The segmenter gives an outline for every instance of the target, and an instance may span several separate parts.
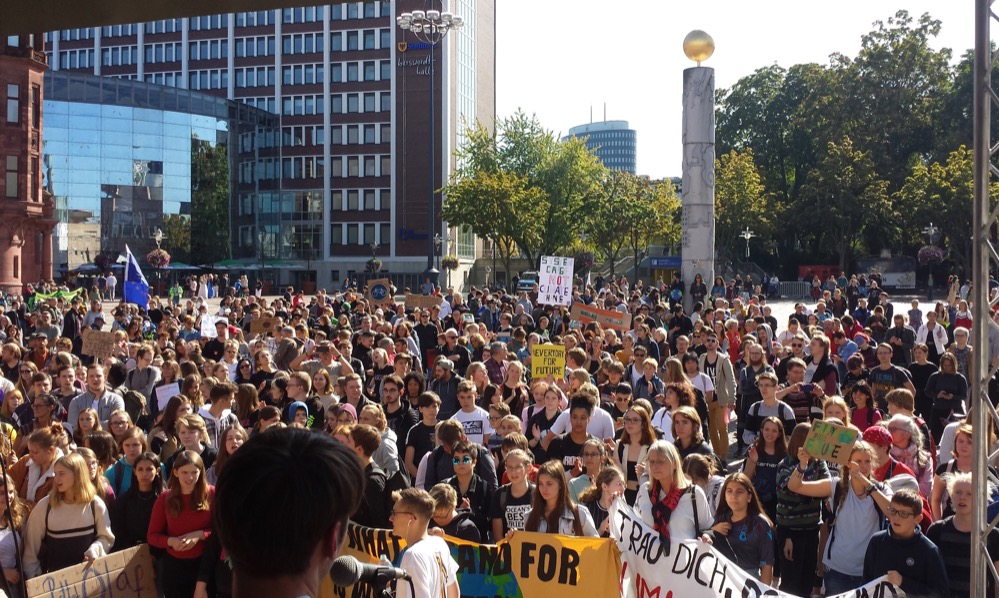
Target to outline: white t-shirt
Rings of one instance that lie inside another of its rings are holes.
[[[488,412],[477,406],[473,412],[467,412],[460,410],[451,418],[461,423],[467,438],[471,443],[484,444],[484,436],[493,434],[494,432],[490,425]]]
[[[603,440],[615,438],[615,423],[611,415],[604,409],[597,407],[591,416],[587,431],[590,435]],[[561,413],[552,426],[550,430],[554,435],[560,435],[570,431],[571,427],[570,416],[570,409],[566,409]]]
[[[674,440],[671,428],[672,422],[672,418],[669,410],[663,407],[656,412],[652,418],[651,422],[654,427],[662,431],[664,435],[663,439],[669,442],[673,442]]]
[[[429,536],[406,548],[400,560],[399,567],[409,573],[412,579],[412,589],[409,582],[403,580],[397,581],[396,598],[409,598],[442,597],[447,595],[447,588],[452,584],[457,584],[457,564],[452,557],[447,543],[441,537]]]
[[[705,373],[698,372],[695,377],[690,379],[691,385],[695,388],[699,389],[706,398],[708,392],[713,392],[715,389],[714,385],[710,378]]]

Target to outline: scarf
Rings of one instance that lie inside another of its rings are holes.
[[[670,534],[669,531],[669,522],[671,515],[684,493],[683,489],[673,487],[662,500],[659,497],[662,489],[660,484],[657,480],[653,480],[650,490],[650,499],[652,503],[653,527],[664,539],[664,544],[669,545]]]
[[[900,462],[904,464],[917,473],[921,469],[918,463],[918,457],[919,445],[915,442],[910,442],[909,446],[903,449],[893,445],[890,450],[890,455]]]

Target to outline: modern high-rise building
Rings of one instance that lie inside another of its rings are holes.
[[[239,151],[278,146],[278,155],[239,163],[230,209],[231,258],[248,262],[277,259],[293,266],[277,273],[277,283],[297,283],[315,279],[321,287],[364,272],[366,263],[376,256],[398,284],[417,286],[431,254],[456,255],[467,270],[476,256],[477,241],[471,233],[440,222],[440,194],[436,194],[434,228],[430,230],[429,209],[434,190],[443,186],[455,166],[451,155],[461,141],[461,123],[479,121],[491,127],[495,116],[495,0],[433,0],[433,8],[464,16],[465,27],[450,34],[435,48],[396,26],[396,15],[431,5],[423,0],[385,0],[187,18],[48,33],[46,46],[53,70],[83,72],[193,90],[241,102],[280,115],[280,133],[250,133],[240,140]],[[435,135],[434,172],[431,176],[430,134]],[[431,108],[436,130],[430,132]],[[237,190],[250,185],[254,192]]]
[[[41,171],[43,118],[42,117],[43,77],[48,65],[40,36],[15,36],[0,39],[0,154],[0,228],[0,289],[6,292],[21,293],[23,284],[53,279],[52,232],[56,224],[52,198],[43,191]]]
[[[621,170],[636,174],[636,130],[630,129],[627,121],[616,120],[591,123],[571,128],[563,140],[571,138],[585,138],[588,149],[593,150],[602,163],[610,170]]]

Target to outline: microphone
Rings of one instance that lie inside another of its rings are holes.
[[[360,582],[366,582],[379,585],[398,579],[411,580],[410,575],[404,570],[394,567],[362,563],[352,556],[342,556],[334,560],[329,573],[332,582],[339,587],[348,587]]]

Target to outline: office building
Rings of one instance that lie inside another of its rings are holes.
[[[598,122],[573,127],[563,139],[574,138],[586,138],[587,149],[593,150],[604,166],[611,170],[621,170],[636,174],[636,131],[629,128],[628,122],[619,120]]]
[[[476,256],[477,243],[472,233],[444,227],[437,194],[435,229],[429,230],[431,186],[429,141],[430,85],[434,85],[436,188],[442,186],[454,168],[452,154],[460,140],[460,123],[479,121],[491,127],[495,114],[495,0],[453,0],[437,7],[463,16],[466,24],[433,49],[395,26],[398,13],[426,8],[424,1],[400,0],[393,2],[356,2],[278,10],[207,16],[49,33],[46,43],[54,70],[85,73],[187,89],[236,101],[281,116],[277,155],[240,163],[234,184],[253,186],[254,192],[238,191],[230,205],[232,258],[240,261],[285,260],[294,266],[276,273],[278,283],[314,280],[323,288],[365,271],[366,262],[376,256],[398,284],[415,286],[427,264],[429,239],[440,236],[437,254],[457,254],[466,270]],[[252,147],[267,141],[258,134]],[[434,80],[429,77],[432,55]]]

